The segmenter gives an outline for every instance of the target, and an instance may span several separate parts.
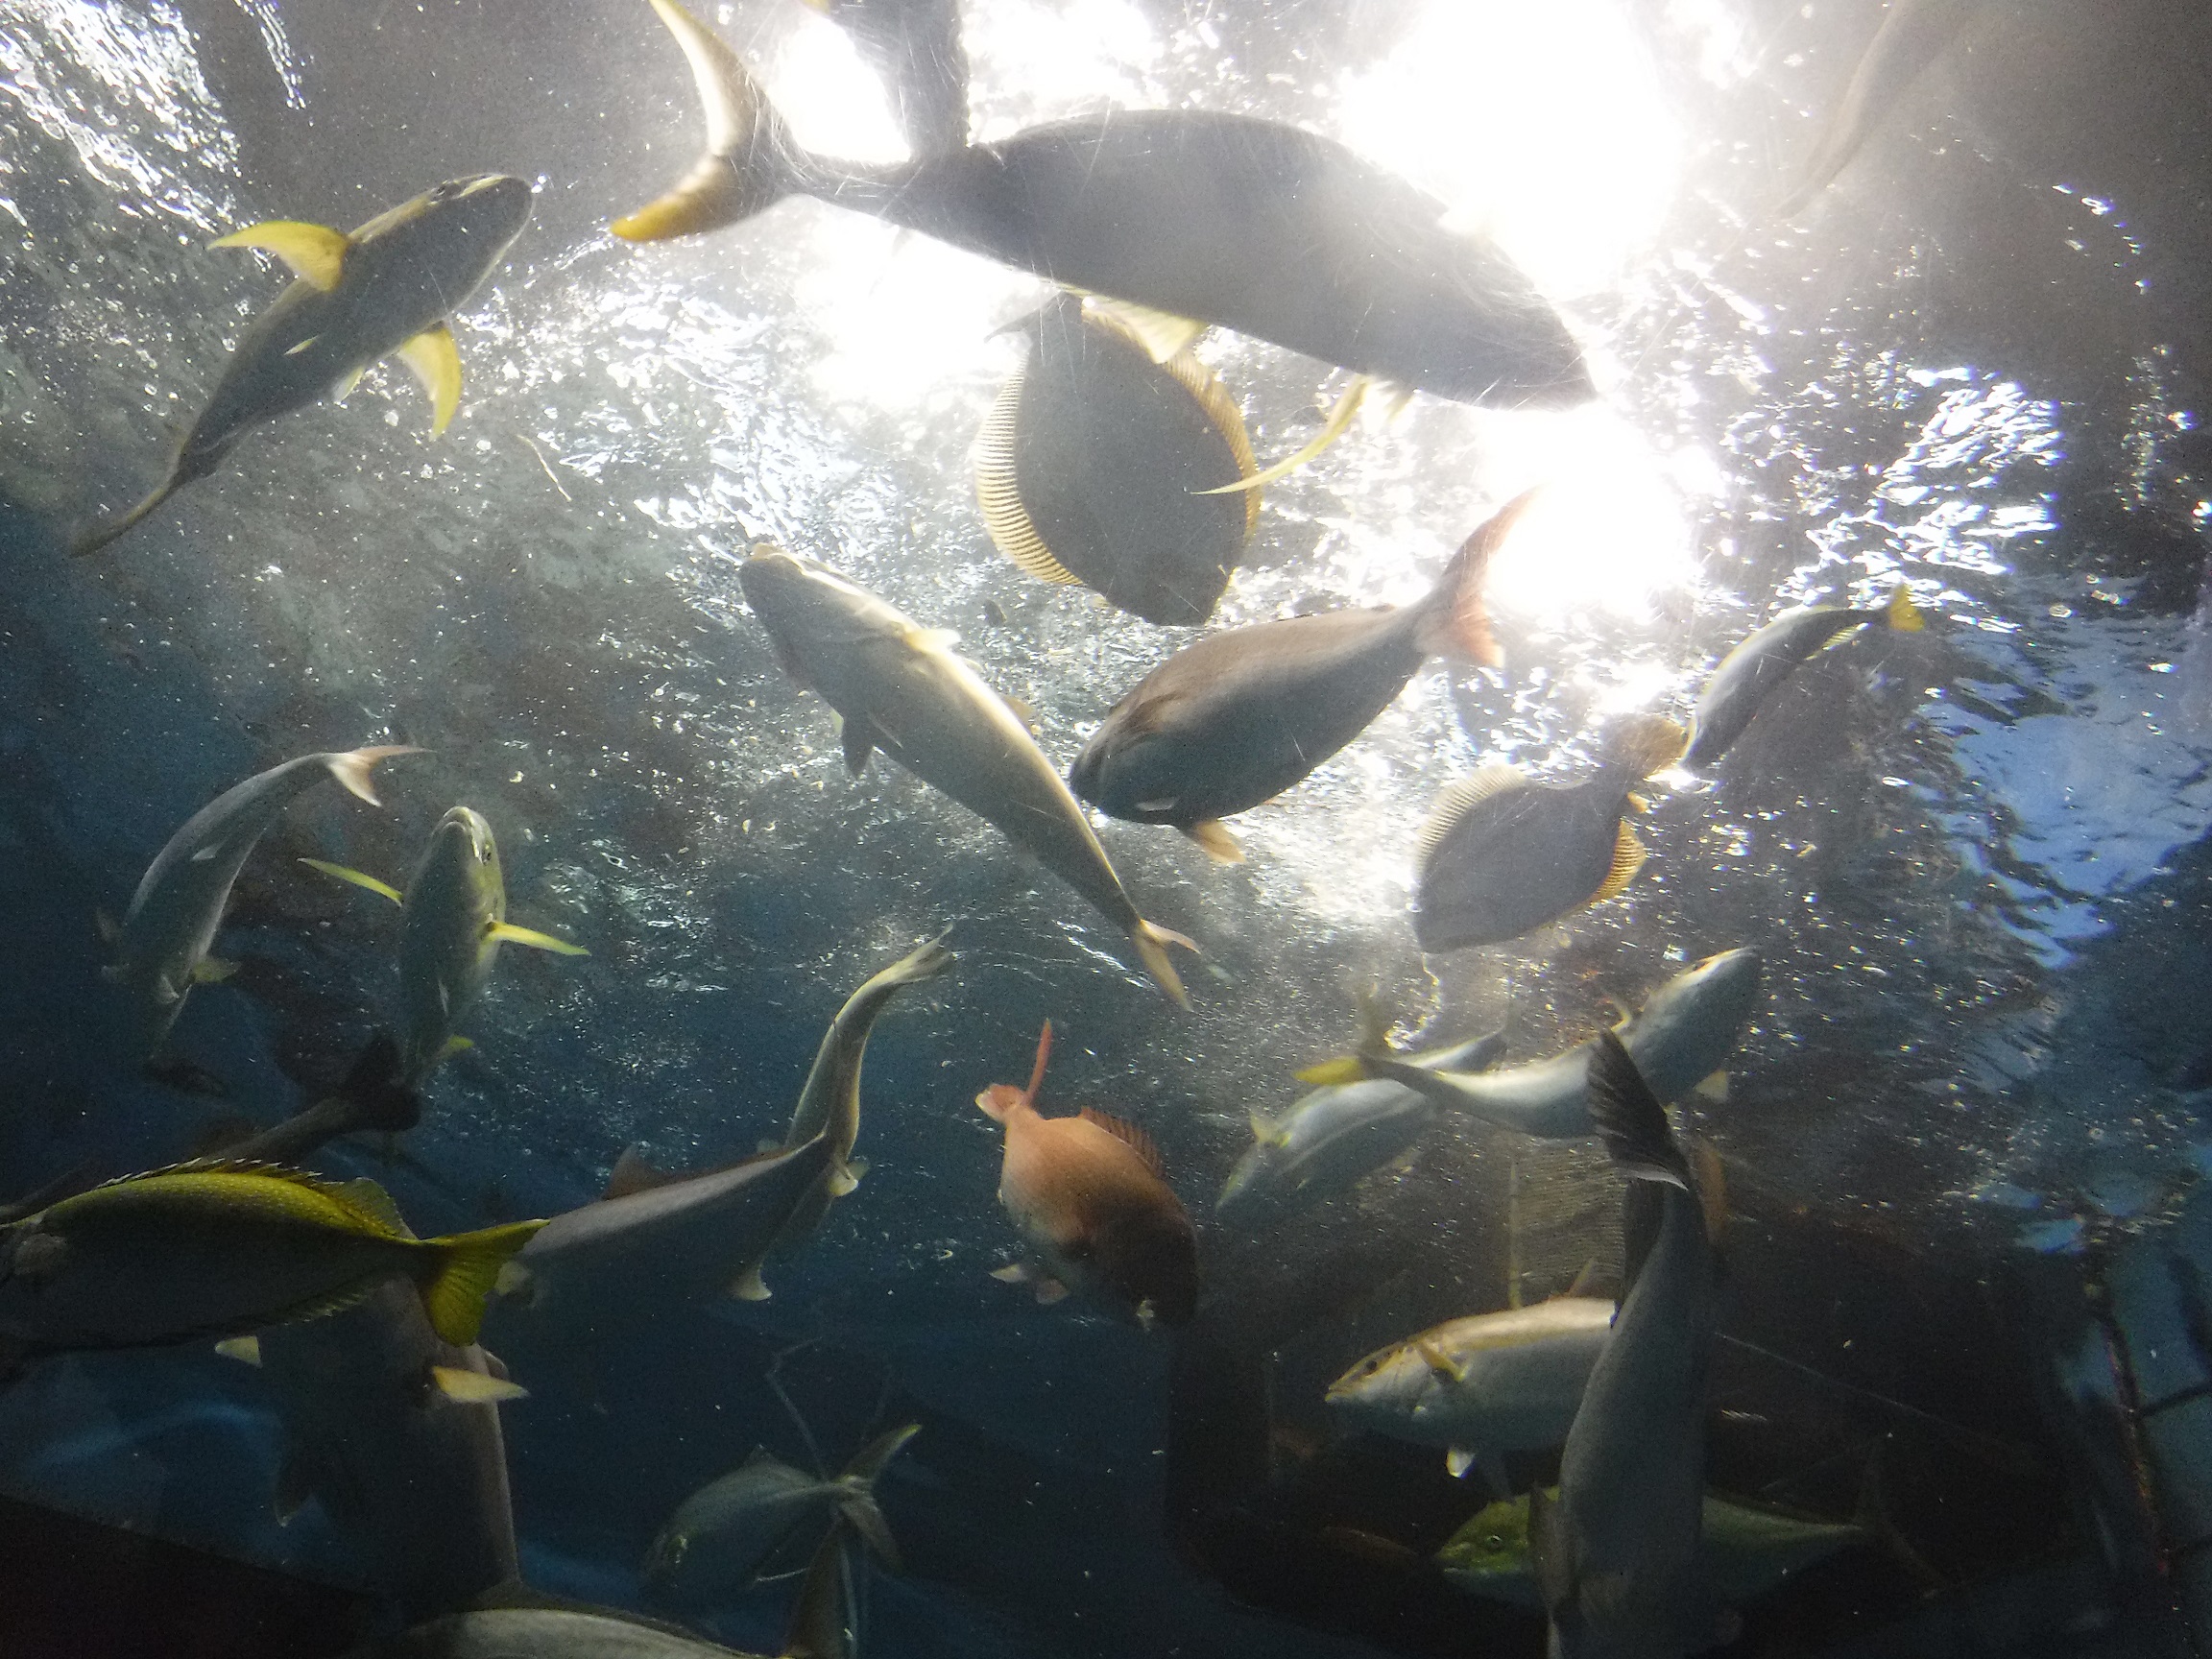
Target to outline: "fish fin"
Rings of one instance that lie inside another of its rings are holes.
[[[440,1064],[474,1047],[473,1040],[459,1034],[452,1034],[447,1037],[441,1047],[435,1063]]]
[[[1883,613],[1883,619],[1891,630],[1903,633],[1914,633],[1922,631],[1925,626],[1925,614],[1913,601],[1907,584],[1901,582],[1894,589]]]
[[[1690,734],[1681,725],[1663,716],[1648,714],[1626,716],[1608,733],[1604,747],[1605,760],[1627,771],[1639,779],[1649,777],[1677,763],[1688,749]]]
[[[1275,1119],[1271,1119],[1256,1109],[1250,1109],[1247,1114],[1249,1126],[1257,1144],[1283,1144],[1287,1138],[1281,1124]]]
[[[857,779],[865,772],[870,755],[876,746],[877,736],[875,729],[865,716],[847,717],[839,713],[836,718],[836,729],[846,768],[850,776]]]
[[[837,1505],[839,1514],[874,1553],[894,1573],[903,1572],[900,1550],[873,1495],[862,1491],[847,1498]]]
[[[1009,1112],[1023,1099],[1022,1093],[1018,1087],[1008,1084],[993,1084],[975,1097],[976,1104],[985,1114],[996,1121],[1004,1122]]]
[[[406,341],[395,352],[431,399],[433,414],[432,436],[443,436],[458,409],[462,386],[462,368],[457,347],[449,328],[442,321]]]
[[[333,403],[342,405],[357,388],[366,372],[365,367],[352,370],[340,378],[330,394],[330,399]]]
[[[1239,479],[1253,479],[1259,469],[1238,403],[1218,376],[1186,350],[1161,365],[1162,369],[1188,391],[1230,448]],[[1260,488],[1243,485],[1246,508],[1244,537],[1247,541],[1255,532],[1262,505]]]
[[[221,1357],[257,1367],[263,1363],[257,1334],[248,1334],[222,1339],[213,1345],[214,1352]]]
[[[1067,1286],[1049,1275],[1038,1274],[1031,1279],[1035,1302],[1040,1306],[1053,1306],[1066,1299],[1070,1293]]]
[[[1528,1494],[1527,1544],[1530,1561],[1546,1610],[1556,1611],[1574,1597],[1573,1564],[1555,1491],[1538,1484]]]
[[[833,1166],[827,1174],[826,1190],[830,1198],[842,1198],[850,1195],[858,1188],[860,1176],[865,1170],[865,1162],[855,1160],[841,1166]]]
[[[1357,1055],[1345,1055],[1327,1060],[1298,1070],[1294,1075],[1297,1081],[1318,1087],[1339,1086],[1364,1080],[1368,1075],[1367,1069]]]
[[[1724,1103],[1729,1099],[1730,1082],[1728,1069],[1724,1066],[1711,1072],[1695,1086],[1693,1093],[1700,1098],[1713,1103]]]
[[[1318,456],[1347,431],[1373,381],[1368,375],[1358,375],[1339,397],[1315,436],[1292,454],[1236,482],[1192,493],[1207,495],[1256,491],[1286,476]]]
[[[1194,942],[1183,934],[1163,927],[1139,917],[1129,928],[1129,937],[1145,970],[1177,1006],[1188,1006],[1188,996],[1166,953],[1166,947],[1173,944],[1197,954],[1199,949]]]
[[[1002,1284],[1027,1284],[1035,1277],[1029,1264],[1023,1262],[1012,1262],[991,1271],[989,1276]]]
[[[439,1337],[459,1348],[474,1343],[482,1321],[486,1300],[500,1277],[503,1265],[547,1222],[536,1219],[424,1241],[434,1252],[429,1279],[420,1287],[426,1313]]]
[[[371,1177],[360,1177],[338,1184],[330,1190],[332,1194],[357,1213],[370,1218],[393,1237],[409,1239],[416,1237],[403,1218],[388,1191]]]
[[[437,1396],[448,1402],[468,1405],[495,1404],[527,1398],[529,1390],[510,1381],[468,1368],[434,1364],[429,1369],[430,1381]]]
[[[921,1424],[911,1423],[889,1431],[869,1442],[855,1453],[843,1471],[846,1477],[873,1484],[891,1460],[921,1430]]]
[[[190,972],[190,979],[193,984],[214,984],[226,981],[236,974],[239,966],[235,961],[209,956],[196,962]]]
[[[301,862],[337,879],[345,881],[385,898],[397,904],[405,904],[401,892],[390,884],[359,871],[321,859],[301,858]]]
[[[1470,1370],[1465,1363],[1455,1360],[1442,1350],[1432,1341],[1426,1338],[1417,1338],[1413,1345],[1416,1352],[1434,1374],[1455,1382],[1464,1382]]]
[[[636,1145],[625,1148],[616,1161],[601,1196],[602,1201],[660,1189],[681,1180],[682,1176],[655,1166],[643,1157]],[[773,1143],[772,1149],[780,1147],[780,1143]]]
[[[1137,302],[1096,295],[1085,295],[1083,309],[1087,318],[1124,337],[1145,352],[1156,365],[1166,366],[1194,344],[1208,330],[1207,323]]]
[[[811,1557],[785,1632],[780,1659],[853,1659],[856,1647],[851,1598],[851,1572],[844,1553],[846,1527],[832,1524]]]
[[[543,932],[501,922],[493,925],[487,930],[487,937],[503,943],[528,947],[555,953],[573,956],[589,955],[589,950]]]
[[[762,1276],[760,1263],[754,1263],[746,1268],[732,1285],[729,1293],[734,1299],[749,1302],[758,1302],[770,1299],[772,1294]]]
[[[219,237],[207,245],[212,249],[252,247],[275,254],[300,278],[323,293],[334,290],[341,280],[345,258],[352,244],[347,235],[329,228],[305,222],[277,220],[265,222]]]
[[[1585,902],[1590,905],[1604,903],[1622,896],[1632,882],[1646,859],[1646,850],[1630,825],[1624,821],[1617,824],[1616,844],[1612,863],[1605,879]]]
[[[94,923],[96,931],[102,942],[112,945],[121,936],[121,926],[110,912],[104,907],[97,907],[94,912]]]
[[[978,507],[993,542],[1007,559],[1036,579],[1057,585],[1074,585],[1081,581],[1058,561],[1043,539],[1020,495],[1016,466],[1018,422],[1027,371],[1019,369],[1001,387],[978,437],[974,453],[974,484]]]
[[[1427,613],[1418,641],[1426,654],[1456,657],[1489,667],[1500,667],[1505,661],[1491,627],[1484,595],[1489,567],[1496,551],[1503,546],[1542,491],[1538,486],[1511,498],[1476,529],[1454,554],[1424,606]]]
[[[649,242],[694,234],[741,222],[788,195],[797,183],[788,131],[736,53],[674,0],[651,1],[686,58],[703,106],[706,132],[705,149],[693,166],[667,193],[610,226],[613,234],[627,241]]]
[[[1001,701],[1033,734],[1040,734],[1042,729],[1037,711],[1033,704],[1001,690],[998,694]]]
[[[1448,1475],[1455,1479],[1463,1479],[1467,1472],[1476,1465],[1478,1459],[1475,1452],[1455,1447],[1447,1450],[1445,1461]]]
[[[1493,764],[1450,783],[1440,792],[1417,838],[1415,852],[1416,869],[1425,873],[1444,842],[1478,805],[1496,796],[1531,787],[1527,777],[1519,768],[1508,764]]]
[[[1048,1064],[1052,1040],[1052,1026],[1048,1018],[1043,1024],[1033,1063],[1032,1072],[1026,1087],[1018,1089],[1011,1085],[994,1084],[977,1096],[977,1105],[996,1120],[1002,1121],[1015,1105],[1023,1104],[1033,1107]]]
[[[1207,819],[1182,827],[1182,832],[1214,862],[1223,865],[1235,865],[1243,863],[1245,856],[1242,847],[1232,832],[1218,820]]]
[[[765,1136],[758,1139],[756,1143],[756,1153],[763,1155],[778,1152],[785,1149],[784,1141],[773,1136]]]
[[[325,755],[323,759],[334,778],[351,794],[373,805],[381,806],[381,803],[372,786],[371,774],[379,763],[392,757],[427,752],[417,745],[379,745]]]
[[[315,1481],[313,1466],[306,1455],[297,1448],[288,1448],[279,1461],[272,1503],[273,1511],[279,1526],[289,1526],[314,1496]]]
[[[1165,1179],[1165,1167],[1160,1152],[1151,1138],[1138,1126],[1086,1105],[1080,1109],[1078,1116],[1104,1131],[1130,1148],[1154,1175]]]
[[[1615,1032],[1599,1031],[1591,1049],[1587,1084],[1592,1117],[1617,1170],[1624,1179],[1667,1184],[1693,1191],[1690,1166],[1675,1138],[1665,1110]]]
[[[1707,1138],[1696,1137],[1691,1142],[1690,1156],[1695,1174],[1695,1191],[1699,1202],[1709,1243],[1718,1248],[1723,1238],[1728,1221],[1728,1210],[1725,1167],[1718,1147]]]

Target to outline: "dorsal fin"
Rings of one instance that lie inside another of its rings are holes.
[[[1416,868],[1425,872],[1444,840],[1479,804],[1494,796],[1529,787],[1529,781],[1516,766],[1494,763],[1448,785],[1438,796],[1428,822],[1424,825],[1416,843]]]
[[[338,1184],[331,1188],[331,1193],[351,1208],[372,1217],[399,1237],[411,1239],[415,1238],[391,1196],[378,1183],[368,1177],[360,1177]]]
[[[1059,585],[1073,585],[1080,580],[1061,565],[1043,540],[1020,495],[1015,465],[1017,429],[1026,372],[1019,369],[1001,389],[981,430],[975,446],[974,478],[978,507],[993,543],[1015,564],[1036,579]]]
[[[1155,1176],[1165,1179],[1165,1166],[1157,1146],[1146,1133],[1135,1125],[1087,1106],[1080,1109],[1079,1116],[1121,1142],[1130,1148]]]
[[[1633,880],[1646,859],[1646,851],[1631,826],[1623,820],[1617,827],[1615,851],[1607,877],[1585,903],[1595,906],[1620,897]]]
[[[622,1197],[669,1186],[685,1179],[682,1174],[661,1168],[646,1160],[636,1145],[625,1148],[616,1161],[601,1197],[603,1201]]]

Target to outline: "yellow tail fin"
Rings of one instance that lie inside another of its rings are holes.
[[[426,1313],[441,1339],[463,1348],[476,1341],[487,1299],[500,1277],[502,1268],[547,1221],[537,1219],[424,1241],[436,1254],[432,1277],[420,1288]]]
[[[1140,918],[1129,930],[1129,937],[1145,970],[1177,1006],[1188,1006],[1188,998],[1180,978],[1167,955],[1166,947],[1172,944],[1196,953],[1198,949],[1194,942],[1186,936]]]
[[[1893,591],[1885,611],[1885,620],[1889,628],[1898,632],[1919,632],[1925,627],[1925,615],[1911,599],[1908,585],[1901,582]]]

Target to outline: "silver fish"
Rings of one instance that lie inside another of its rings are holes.
[[[1861,610],[1839,606],[1804,607],[1785,612],[1743,640],[1719,664],[1700,694],[1694,717],[1692,741],[1681,761],[1687,767],[1701,770],[1712,766],[1747,728],[1768,695],[1807,661],[1847,630],[1878,624],[1898,632],[1918,632],[1925,619],[1901,583],[1884,607]]]

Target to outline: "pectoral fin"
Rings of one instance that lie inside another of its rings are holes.
[[[320,859],[303,858],[300,861],[336,879],[348,882],[383,897],[397,904],[404,904],[403,895],[391,884],[353,869]]]
[[[222,982],[231,977],[237,971],[238,965],[234,962],[210,956],[203,958],[194,965],[190,973],[191,982],[195,984],[210,984]]]
[[[1218,820],[1208,819],[1183,827],[1183,833],[1216,863],[1226,865],[1241,864],[1244,860],[1243,849],[1233,833]]]
[[[528,947],[565,955],[580,956],[590,954],[588,950],[549,934],[502,922],[491,926],[487,937],[503,943]]]
[[[493,1404],[528,1398],[528,1390],[510,1381],[462,1367],[432,1365],[430,1369],[430,1380],[438,1397],[455,1404]]]
[[[300,221],[269,221],[232,232],[208,244],[214,249],[252,247],[276,255],[301,278],[324,293],[336,289],[342,276],[344,259],[351,245],[346,234],[326,227]]]
[[[221,1340],[214,1344],[214,1352],[219,1356],[254,1366],[260,1366],[262,1361],[257,1334],[249,1334]]]
[[[738,1300],[757,1302],[768,1300],[772,1293],[762,1278],[759,1265],[756,1263],[746,1269],[731,1286],[730,1294]]]
[[[862,775],[876,742],[875,729],[865,717],[847,718],[841,715],[837,723],[846,767],[850,775],[856,778]]]
[[[415,376],[431,399],[433,407],[433,437],[444,434],[457,411],[461,395],[462,373],[457,347],[447,326],[442,322],[417,335],[398,348],[397,354]]]

